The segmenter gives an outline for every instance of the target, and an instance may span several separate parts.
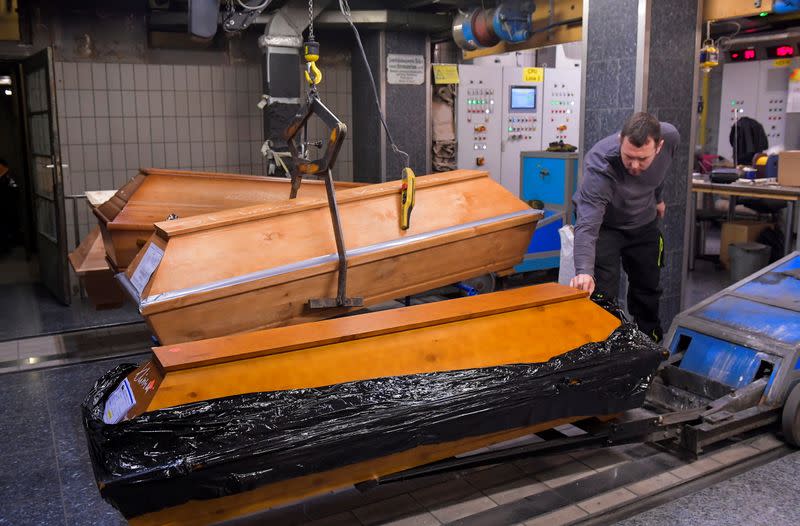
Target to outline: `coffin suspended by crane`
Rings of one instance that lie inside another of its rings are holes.
[[[332,308],[314,308],[314,299],[338,297],[340,264],[328,200],[311,200],[258,205],[158,223],[154,234],[126,271],[123,281],[151,329],[163,345],[203,339],[246,331],[329,318],[358,308],[341,304]],[[481,171],[461,170],[417,177],[415,204],[410,228],[402,230],[399,223],[401,181],[339,190],[336,195],[346,258],[346,291],[368,306],[496,271],[509,270],[522,259],[542,212],[529,207]]]

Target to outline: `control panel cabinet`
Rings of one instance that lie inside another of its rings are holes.
[[[578,68],[571,69],[545,69],[543,116],[542,129],[542,149],[546,149],[550,143],[562,141],[567,144],[578,146],[581,121],[580,107],[581,87],[581,74]]]
[[[480,169],[487,170],[492,178],[501,183],[501,155],[500,140],[501,113],[500,108],[502,97],[501,92],[502,68],[498,66],[490,67],[484,66],[460,65],[457,108],[457,167],[461,169]]]
[[[502,79],[503,83],[502,90],[503,97],[501,142],[502,148],[502,171],[501,184],[515,195],[520,196],[520,155],[523,151],[542,150],[541,131],[544,75],[530,76],[530,68],[504,67]]]

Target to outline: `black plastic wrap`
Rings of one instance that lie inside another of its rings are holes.
[[[531,425],[565,417],[609,414],[640,406],[653,375],[663,357],[662,350],[631,324],[623,324],[604,342],[588,344],[539,364],[522,364],[364,380],[323,387],[241,395],[149,412],[129,421],[111,425],[102,423],[104,400],[135,365],[120,365],[99,380],[81,407],[95,473],[102,495],[128,518],[195,499],[209,499],[245,491],[261,485],[328,470],[422,446]]]

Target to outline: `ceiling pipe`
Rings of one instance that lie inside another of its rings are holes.
[[[726,43],[727,45],[732,46],[755,44],[800,39],[800,30],[785,31],[785,32],[748,36],[739,36],[731,38]]]

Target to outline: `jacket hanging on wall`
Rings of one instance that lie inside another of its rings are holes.
[[[730,131],[729,138],[730,143],[733,149],[733,155],[735,164],[751,164],[754,156],[764,151],[769,148],[768,140],[763,127],[758,121],[748,117],[742,117],[735,122]]]

